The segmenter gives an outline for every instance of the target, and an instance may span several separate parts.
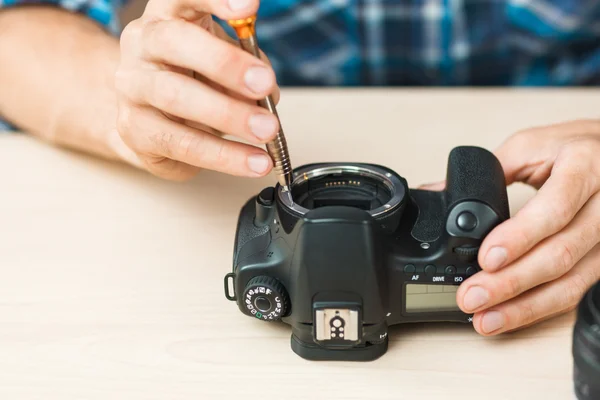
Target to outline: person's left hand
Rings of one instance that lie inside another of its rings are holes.
[[[478,258],[482,271],[469,278],[458,288],[457,301],[463,312],[474,313],[473,325],[480,334],[488,336],[518,329],[574,309],[590,287],[600,279],[600,153],[600,121],[575,121],[557,125],[541,127],[518,132],[503,143],[495,153],[503,167],[508,185],[514,182],[522,182],[539,189],[534,197],[512,217],[492,230],[482,244]]]

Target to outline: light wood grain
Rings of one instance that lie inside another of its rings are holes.
[[[0,135],[0,400],[61,399],[489,399],[572,399],[570,344],[573,314],[560,317],[515,334],[484,339],[465,326],[425,324],[392,327],[389,352],[372,363],[319,363],[302,360],[289,349],[290,328],[261,322],[245,317],[223,296],[223,277],[231,268],[233,239],[239,206],[274,178],[247,180],[207,172],[187,184],[165,182],[139,171],[48,146],[25,135]],[[456,145],[471,144],[493,149],[510,134],[521,128],[577,118],[597,117],[600,94],[592,91],[372,90],[284,90],[280,110],[295,165],[318,161],[350,160],[375,162],[389,166],[405,176],[412,186],[445,178],[447,153]],[[512,213],[534,194],[531,189],[518,185],[509,188]]]

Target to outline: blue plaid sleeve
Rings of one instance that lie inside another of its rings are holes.
[[[261,46],[275,69],[280,85],[287,86],[583,86],[600,84],[600,0],[374,0],[364,1],[342,0],[273,0],[261,2],[257,32]]]

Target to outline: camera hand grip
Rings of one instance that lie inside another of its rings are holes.
[[[509,219],[509,209],[504,172],[500,163],[494,154],[480,147],[462,146],[453,149],[449,155],[447,171],[446,189],[448,210],[452,208],[459,203],[474,200],[483,202],[492,208],[502,220]]]

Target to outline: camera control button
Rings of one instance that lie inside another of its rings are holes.
[[[264,321],[273,321],[278,320],[285,316],[289,308],[289,298],[285,289],[279,281],[269,276],[258,276],[251,279],[246,286],[243,295],[244,312],[249,315]]]
[[[474,267],[470,266],[466,268],[466,274],[467,276],[471,276],[475,274],[476,273],[476,269]]]
[[[465,261],[470,262],[476,259],[478,255],[479,250],[479,246],[461,246],[463,247],[458,247],[454,248],[454,252]]]
[[[258,197],[258,201],[263,205],[269,206],[273,204],[275,197],[275,191],[273,187],[267,187],[261,191]]]
[[[457,226],[462,230],[467,231],[471,231],[477,227],[478,221],[475,215],[469,211],[464,211],[458,215],[456,222]]]
[[[437,271],[437,268],[433,265],[427,265],[425,268],[425,274],[429,276],[430,276],[434,275]]]
[[[409,264],[404,266],[404,273],[410,275],[410,274],[414,274],[416,270],[415,266],[411,264]]]
[[[259,311],[264,313],[270,311],[271,307],[271,303],[268,298],[261,296],[256,298],[255,297],[254,304],[255,306]]]
[[[445,272],[448,275],[453,275],[457,273],[456,267],[455,267],[451,265],[446,267]]]

